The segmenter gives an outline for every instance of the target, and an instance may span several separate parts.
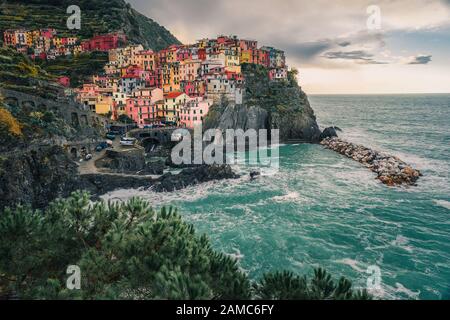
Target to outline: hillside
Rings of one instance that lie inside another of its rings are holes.
[[[7,89],[19,91],[44,97],[53,98],[55,97],[57,93],[53,87],[49,86],[49,81],[55,80],[55,77],[44,70],[39,66],[35,64],[26,56],[10,48],[2,47],[0,49],[0,87]]]
[[[102,34],[122,30],[127,36],[130,42],[142,44],[147,47],[156,50],[162,49],[172,44],[178,44],[180,43],[169,31],[152,20],[139,13],[123,0],[16,0],[12,1],[8,0],[0,0],[0,33],[7,29],[24,27],[32,29],[45,28],[55,28],[63,35],[71,35],[79,37],[83,39],[89,38],[96,34]],[[82,15],[82,21],[81,30],[72,31],[67,29],[66,25],[66,21],[68,17],[66,10],[69,5],[79,5]]]

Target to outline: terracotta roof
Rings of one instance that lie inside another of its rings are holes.
[[[172,99],[172,98],[176,98],[183,94],[183,92],[172,92],[168,93],[166,96],[165,94],[165,98]]]
[[[138,75],[128,74],[122,77],[123,78],[140,78]]]

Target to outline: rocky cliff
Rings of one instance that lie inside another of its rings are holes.
[[[226,129],[280,129],[280,141],[299,140],[307,142],[319,142],[321,133],[316,118],[306,95],[298,85],[294,73],[290,74],[288,80],[275,82],[269,81],[267,69],[261,66],[248,64],[244,64],[242,69],[246,80],[243,104],[235,104],[224,99],[212,106],[208,115],[205,120],[205,129],[213,128]]]
[[[51,147],[39,147],[0,155],[0,210],[6,206],[13,206],[17,204],[29,205],[35,208],[44,208],[50,201],[59,197],[67,197],[79,184],[79,176],[77,170],[77,166],[64,152],[61,147],[55,146]]]

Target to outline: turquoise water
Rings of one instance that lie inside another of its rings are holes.
[[[450,95],[392,95],[388,96],[313,96],[309,98],[322,128],[334,124],[345,130],[340,134],[343,138],[396,155],[423,171],[424,177],[420,179],[418,187],[390,188],[380,184],[372,173],[357,163],[316,145],[287,145],[280,148],[280,171],[276,174],[262,176],[254,182],[245,177],[238,180],[210,183],[169,194],[157,194],[146,191],[122,190],[112,193],[107,197],[125,199],[133,195],[141,195],[158,205],[171,204],[180,208],[186,220],[193,223],[199,232],[208,234],[215,247],[238,258],[242,268],[254,278],[269,270],[286,269],[301,273],[311,273],[313,266],[324,266],[335,275],[345,275],[352,279],[357,287],[365,287],[368,275],[365,270],[373,264],[381,269],[382,290],[372,292],[381,298],[392,299],[450,299]],[[239,166],[238,170],[245,172],[249,169]]]

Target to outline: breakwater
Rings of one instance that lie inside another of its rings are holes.
[[[345,156],[361,163],[377,174],[377,178],[383,183],[389,186],[404,185],[415,185],[420,176],[422,176],[421,172],[415,169],[397,157],[385,154],[360,145],[345,141],[342,140],[336,137],[328,138],[321,141],[321,145],[325,146],[326,148],[337,152]]]

